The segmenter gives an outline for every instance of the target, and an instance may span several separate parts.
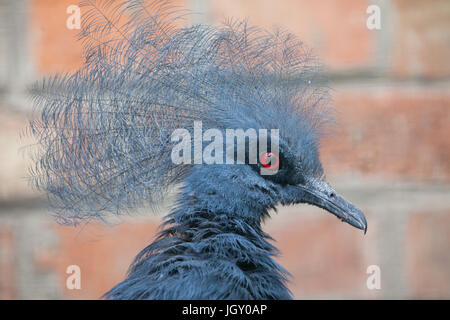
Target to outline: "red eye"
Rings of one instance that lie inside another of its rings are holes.
[[[280,162],[279,157],[279,156],[274,153],[270,152],[269,152],[262,154],[260,161],[262,166],[270,170],[273,170],[278,168]]]

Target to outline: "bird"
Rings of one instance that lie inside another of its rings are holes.
[[[80,4],[84,12],[79,38],[83,45],[83,63],[76,72],[49,76],[38,82],[33,89],[34,114],[29,127],[37,142],[30,173],[33,187],[45,194],[56,221],[64,225],[77,225],[95,220],[107,223],[109,218],[132,214],[138,208],[158,208],[172,193],[176,197],[153,242],[141,251],[132,262],[125,279],[104,294],[103,299],[245,299],[294,299],[288,285],[290,273],[275,261],[280,253],[269,234],[264,232],[263,225],[278,206],[309,204],[326,210],[342,221],[366,232],[367,222],[362,211],[336,192],[326,180],[320,157],[320,140],[334,130],[335,113],[327,77],[319,60],[307,46],[293,34],[279,29],[269,31],[252,25],[246,20],[229,19],[218,25],[201,24],[183,25],[188,13],[165,0],[87,0]],[[225,145],[228,130],[258,133],[256,150],[250,148],[250,135],[230,147]],[[181,153],[188,161],[174,162],[174,147],[186,147]],[[234,152],[243,146],[244,158],[237,162]],[[215,162],[200,159],[210,145],[210,156]],[[203,133],[201,142],[193,132],[200,125]],[[185,133],[182,138],[172,135],[180,128]],[[252,150],[257,154],[256,161],[249,161]]]

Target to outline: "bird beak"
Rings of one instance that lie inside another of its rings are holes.
[[[336,216],[341,220],[357,228],[363,230],[365,234],[367,230],[367,222],[363,212],[341,196],[325,181],[318,179],[311,179],[305,184],[298,186],[307,193],[302,201],[319,207],[328,211]]]

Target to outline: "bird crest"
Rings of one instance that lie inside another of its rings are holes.
[[[271,32],[252,26],[246,21],[227,21],[217,26],[203,25],[181,26],[186,12],[172,6],[169,1],[105,1],[89,0],[82,4],[84,13],[79,38],[83,43],[84,64],[75,73],[48,77],[35,86],[34,100],[38,113],[31,122],[30,127],[38,142],[38,152],[35,156],[35,165],[31,171],[33,185],[46,193],[59,221],[65,224],[74,224],[94,218],[105,219],[106,215],[124,213],[139,207],[157,205],[165,196],[169,188],[183,182],[196,164],[176,164],[171,157],[175,142],[171,138],[174,131],[181,128],[193,133],[194,122],[201,122],[203,130],[216,129],[223,132],[227,129],[278,129],[281,140],[293,149],[307,148],[313,152],[318,148],[318,141],[332,119],[329,91],[319,63],[307,48],[294,35],[278,30]]]

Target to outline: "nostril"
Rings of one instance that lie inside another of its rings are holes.
[[[334,198],[335,197],[335,193],[333,192],[332,193],[331,192],[329,196],[331,197],[329,198]]]

